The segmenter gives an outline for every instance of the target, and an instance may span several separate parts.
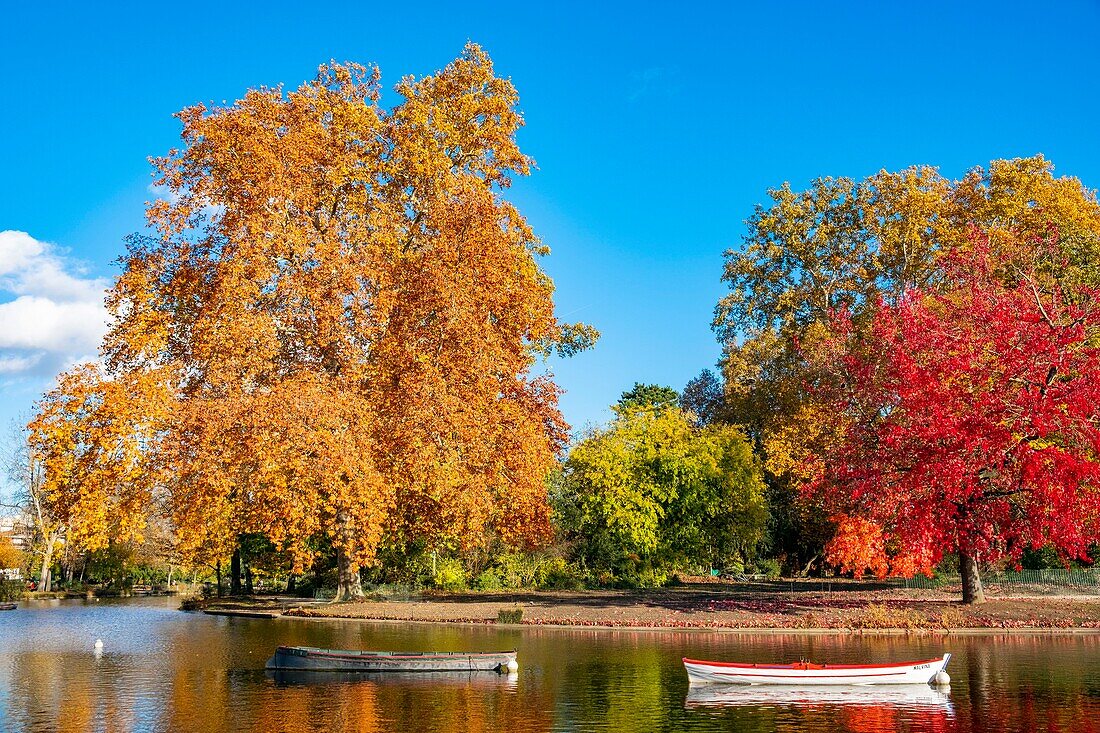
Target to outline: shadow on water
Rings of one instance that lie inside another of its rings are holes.
[[[949,689],[932,687],[928,685],[834,686],[759,686],[737,685],[703,685],[689,687],[685,702],[687,708],[747,706],[790,706],[794,707],[832,705],[922,709],[929,708],[951,712],[953,707]]]
[[[540,732],[547,731],[958,731],[1071,730],[1079,733],[1100,730],[1100,635],[824,636],[687,631],[646,631],[430,625],[333,621],[238,619],[179,612],[167,598],[123,602],[42,602],[0,615],[0,729],[13,732],[40,731],[392,731],[448,730]],[[873,688],[813,695],[798,689],[690,688],[680,660],[683,656],[732,661],[788,662],[802,658],[838,663],[886,662],[934,656],[952,651],[950,695],[929,688],[895,691]],[[473,651],[489,648],[518,648],[520,673],[513,677],[485,674],[346,677],[331,674],[295,679],[267,676],[263,666],[278,644],[352,649]],[[105,641],[102,655],[91,648],[97,637]]]

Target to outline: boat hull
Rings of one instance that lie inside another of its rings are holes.
[[[358,673],[383,673],[390,672],[413,673],[442,672],[504,672],[515,669],[517,652],[479,652],[475,653],[453,652],[377,652],[323,649],[308,647],[289,647],[279,646],[265,667],[270,670]]]
[[[818,665],[803,663],[784,665],[769,665],[714,662],[684,658],[683,662],[692,684],[726,683],[748,685],[871,685],[926,684],[933,683],[938,672],[945,671],[951,655],[947,654],[940,658],[883,665]]]
[[[454,687],[487,689],[514,689],[518,679],[518,674],[512,673],[505,674],[461,671],[435,672],[413,672],[391,671],[379,673],[373,672],[362,672],[268,669],[264,674],[277,684],[286,687],[340,684],[351,682],[368,682],[375,685],[394,685],[410,688],[414,686],[439,687]]]

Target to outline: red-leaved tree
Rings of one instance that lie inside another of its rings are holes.
[[[969,248],[957,250],[944,264],[944,278],[934,291],[912,291],[895,304],[882,302],[858,328],[844,313],[834,316],[832,349],[834,442],[820,447],[816,480],[808,488],[837,513],[838,533],[829,548],[831,560],[847,570],[908,576],[929,570],[947,553],[958,553],[966,604],[985,601],[977,563],[1019,557],[1024,550],[1052,544],[1065,559],[1087,557],[1087,549],[1100,535],[1100,291],[1059,282],[1056,244],[1036,241],[1027,268],[1007,261],[976,233]]]

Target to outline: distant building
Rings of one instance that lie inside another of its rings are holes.
[[[31,528],[17,518],[7,517],[0,517],[0,536],[8,537],[16,548],[26,552],[30,551],[31,547],[32,532]]]

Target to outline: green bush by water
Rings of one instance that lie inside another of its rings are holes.
[[[9,602],[18,600],[22,598],[25,590],[23,581],[0,579],[0,602]]]

